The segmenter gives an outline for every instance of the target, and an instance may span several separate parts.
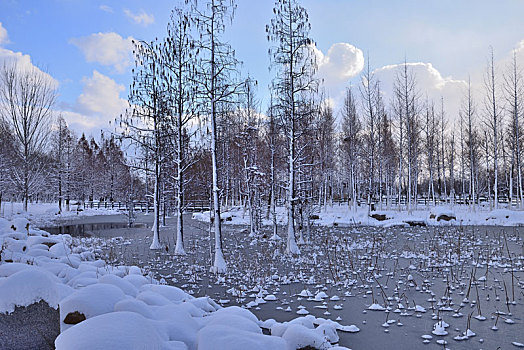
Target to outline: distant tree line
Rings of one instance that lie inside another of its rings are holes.
[[[83,133],[79,138],[71,131],[62,117],[55,115],[53,109],[57,92],[48,75],[36,68],[23,68],[12,62],[5,62],[0,68],[0,201],[23,201],[25,211],[29,202],[48,201],[58,201],[58,212],[72,209],[70,204],[88,201],[123,201],[128,199],[130,192],[134,190],[133,198],[143,197],[143,186],[137,177],[133,175],[118,141],[114,136],[106,137],[102,134],[98,142],[93,138],[87,139]],[[130,184],[135,181],[134,189]]]

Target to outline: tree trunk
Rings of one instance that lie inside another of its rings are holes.
[[[215,273],[225,273],[227,270],[227,266],[223,255],[222,248],[221,219],[220,203],[218,181],[217,148],[217,117],[215,89],[216,79],[215,44],[216,46],[214,34],[215,25],[215,5],[213,0],[211,3],[212,19],[210,36],[211,52],[211,124],[212,133],[211,137],[212,169],[212,176],[213,186],[212,190],[213,194],[214,220],[215,252],[214,263],[211,271]]]
[[[155,173],[154,196],[154,220],[152,229],[153,235],[153,241],[150,247],[150,249],[154,250],[162,248],[159,237],[159,226],[160,212],[159,189],[159,166],[156,162],[155,169]]]

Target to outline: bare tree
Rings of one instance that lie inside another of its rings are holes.
[[[161,58],[159,52],[159,43],[155,41],[151,42],[140,41],[134,42],[135,46],[134,50],[136,67],[133,71],[133,82],[130,88],[129,99],[132,109],[119,121],[123,130],[122,138],[130,141],[143,151],[145,159],[153,158],[154,190],[153,196],[154,220],[152,229],[153,239],[150,249],[162,249],[159,235],[161,196],[160,192],[161,170],[164,155],[162,146],[165,135],[166,113],[165,84],[163,84],[161,70]],[[149,170],[145,165],[146,176]]]
[[[273,102],[273,98],[272,97],[268,113],[269,120],[267,124],[266,141],[268,145],[270,154],[270,205],[269,211],[271,215],[273,232],[271,239],[274,240],[280,240],[280,236],[278,235],[277,218],[276,206],[277,198],[277,167],[279,163],[278,160],[278,151],[281,147],[282,143],[280,137],[278,125],[275,114]]]
[[[479,147],[477,131],[475,127],[475,122],[476,110],[471,91],[471,84],[468,79],[468,89],[465,97],[463,101],[460,113],[460,117],[464,122],[466,129],[466,151],[468,154],[469,178],[469,195],[470,207],[474,212],[476,209],[476,177],[479,158],[478,157],[478,149]]]
[[[184,192],[189,179],[185,176],[187,171],[192,164],[194,159],[189,151],[189,143],[195,131],[190,131],[190,123],[196,118],[197,114],[195,99],[195,86],[194,81],[195,73],[195,56],[196,52],[190,32],[192,21],[190,12],[183,8],[177,8],[172,12],[171,21],[168,26],[168,35],[161,47],[161,52],[164,69],[164,80],[170,82],[168,90],[171,115],[169,128],[170,140],[174,145],[174,162],[176,166],[175,173],[177,224],[175,254],[185,255],[183,236],[184,229],[183,224],[183,212],[185,204]]]
[[[73,150],[72,144],[73,138],[71,133],[64,118],[60,115],[57,119],[55,125],[55,129],[56,129],[52,135],[52,148],[54,163],[54,179],[56,182],[56,186],[57,192],[59,213],[62,213],[65,200],[65,192],[69,193],[71,177],[70,175],[71,169],[72,154]],[[67,203],[67,211],[69,208],[69,203]],[[69,201],[69,197],[67,197],[67,201]]]
[[[343,151],[343,156],[345,167],[349,169],[349,181],[351,204],[353,212],[356,212],[357,204],[357,180],[358,158],[360,144],[361,130],[361,124],[356,107],[355,98],[350,87],[347,88],[343,106],[341,111],[342,121],[342,143],[341,147]]]
[[[259,232],[260,226],[260,210],[261,184],[264,175],[261,171],[259,161],[258,153],[259,149],[260,121],[258,110],[258,103],[255,97],[255,89],[257,82],[249,77],[245,81],[245,92],[242,96],[243,103],[240,104],[241,124],[237,141],[242,151],[242,170],[244,187],[243,194],[246,199],[246,203],[249,213],[250,231],[250,235],[254,236]]]
[[[311,47],[312,41],[309,37],[310,26],[306,9],[300,6],[297,0],[275,0],[274,16],[266,29],[268,36],[268,40],[275,44],[269,51],[271,59],[277,70],[277,76],[273,82],[273,88],[282,124],[283,130],[286,135],[288,144],[288,171],[287,198],[288,230],[286,252],[290,254],[300,254],[295,235],[295,206],[297,202],[296,191],[296,179],[298,163],[303,149],[298,148],[299,139],[306,134],[298,127],[304,125],[303,121],[311,116],[311,98],[317,87],[317,81],[314,76],[317,67],[314,54]]]
[[[455,171],[454,173],[455,167],[455,133],[453,128],[449,136],[447,150],[447,155],[449,167],[450,188],[449,191],[450,204],[454,206],[455,198]]]
[[[510,182],[510,191],[512,194],[513,188],[512,182],[513,176],[515,170],[517,174],[517,186],[519,207],[522,209],[524,205],[523,185],[521,160],[522,154],[522,130],[521,120],[523,113],[524,80],[522,75],[522,71],[518,65],[516,54],[514,50],[513,58],[508,70],[508,74],[504,74],[504,89],[506,102],[508,106],[508,113],[511,117],[510,130],[510,142],[512,154]],[[512,195],[509,196],[511,201]]]
[[[444,101],[441,96],[440,111],[440,119],[439,124],[440,128],[437,131],[439,136],[438,141],[438,145],[441,147],[438,147],[438,153],[439,185],[439,195],[442,195],[442,191],[445,200],[447,200],[447,190],[445,170],[446,167],[445,162],[445,143],[446,125],[447,127],[444,108]]]
[[[368,56],[366,69],[362,78],[362,83],[360,87],[360,91],[363,102],[364,119],[366,128],[366,132],[364,137],[365,143],[364,151],[366,155],[368,174],[367,180],[368,184],[367,196],[368,216],[371,209],[371,204],[373,193],[373,188],[375,173],[376,142],[377,136],[377,125],[378,115],[376,102],[380,89],[379,83],[375,79],[374,75],[370,67],[370,61]]]
[[[21,164],[20,171],[15,173],[14,179],[16,184],[21,188],[24,202],[23,208],[27,212],[29,197],[43,184],[40,180],[44,170],[44,165],[41,161],[40,155],[46,150],[49,137],[49,126],[52,120],[52,109],[56,100],[57,92],[55,85],[48,76],[37,68],[29,68],[23,69],[14,63],[4,63],[0,71],[0,117],[4,119],[10,131],[14,133],[16,152]]]
[[[493,184],[494,198],[494,207],[498,208],[499,197],[498,192],[499,183],[498,179],[499,171],[499,155],[500,139],[499,130],[501,127],[502,117],[498,103],[497,89],[498,89],[495,72],[495,68],[493,48],[491,48],[490,56],[487,67],[484,81],[485,91],[486,94],[484,103],[485,107],[485,124],[491,134],[490,144],[492,148],[493,164],[493,172],[494,180]]]
[[[205,113],[209,116],[211,129],[211,142],[213,210],[214,215],[215,251],[214,263],[212,268],[213,272],[226,272],[227,268],[222,249],[222,239],[220,209],[220,192],[218,175],[217,148],[218,135],[217,130],[217,124],[220,113],[228,109],[228,105],[232,103],[234,95],[236,95],[241,84],[234,79],[238,73],[237,67],[239,63],[236,59],[233,51],[229,44],[222,41],[222,36],[228,21],[232,21],[234,14],[235,4],[234,0],[209,0],[202,11],[198,6],[194,6],[193,11],[195,15],[193,20],[201,34],[195,45],[200,54],[197,73],[195,82],[199,83],[198,92],[205,109]]]
[[[425,141],[426,155],[427,165],[429,172],[428,194],[431,198],[433,206],[435,206],[435,200],[434,177],[434,164],[436,151],[438,131],[436,122],[435,118],[434,103],[426,100],[426,110],[425,133]]]
[[[335,129],[335,121],[332,108],[325,99],[321,104],[318,116],[319,116],[316,129],[317,129],[316,135],[317,141],[316,153],[318,154],[318,164],[317,171],[319,179],[319,193],[318,197],[319,206],[327,207],[328,199],[332,204],[333,194],[334,164],[335,160],[334,143],[335,139],[334,135]]]
[[[416,87],[416,79],[414,74],[406,62],[399,68],[394,84],[395,98],[395,111],[399,120],[400,137],[399,141],[400,145],[399,170],[399,189],[401,188],[403,173],[403,154],[402,149],[405,148],[406,159],[407,163],[407,208],[410,213],[412,209],[412,200],[416,193],[418,170],[419,145],[420,141],[419,133],[420,129],[418,111],[418,95]]]
[[[379,127],[380,131],[380,169],[384,174],[386,189],[387,208],[390,209],[395,179],[398,148],[394,141],[392,127],[392,122],[382,107],[378,109],[381,116]]]

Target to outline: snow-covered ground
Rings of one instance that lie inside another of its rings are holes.
[[[441,226],[473,225],[480,226],[488,225],[505,226],[524,226],[524,211],[504,209],[489,210],[489,208],[480,206],[474,210],[470,207],[463,205],[428,207],[420,206],[409,213],[405,210],[379,210],[371,212],[368,216],[367,207],[358,207],[356,213],[346,205],[335,205],[313,211],[312,216],[319,216],[311,221],[315,225],[332,227],[337,226],[343,227],[354,226],[381,226],[385,227],[414,225]],[[224,224],[241,225],[249,225],[249,213],[241,207],[234,207],[224,211],[221,215]],[[277,224],[282,225],[287,224],[287,215],[284,207],[277,207]],[[210,216],[209,211],[193,214],[193,218],[203,222],[210,222]],[[271,218],[263,217],[262,225],[271,225]]]
[[[26,213],[23,209],[23,203],[19,202],[2,202],[0,209],[0,218],[4,218],[11,219],[17,217],[25,217],[36,227],[42,227],[51,226],[57,221],[77,218],[89,216],[108,215],[114,215],[120,212],[116,209],[108,209],[104,208],[96,209],[85,209],[81,206],[75,204],[70,206],[70,211],[66,211],[64,207],[62,214],[58,214],[58,203],[46,203],[42,202],[38,203],[28,203],[28,209]]]
[[[208,297],[193,297],[177,287],[162,284],[150,276],[144,276],[141,269],[135,266],[112,266],[95,257],[93,250],[81,245],[73,245],[71,235],[51,235],[44,231],[33,228],[25,217],[15,217],[11,220],[0,219],[0,313],[11,313],[18,307],[24,307],[43,300],[52,307],[60,310],[60,334],[55,342],[56,349],[284,349],[297,349],[309,346],[318,349],[345,349],[334,345],[340,340],[337,331],[357,331],[356,326],[343,326],[337,322],[311,316],[299,317],[289,322],[280,323],[273,320],[261,321],[248,310],[234,306],[223,308]],[[263,334],[262,328],[269,330],[270,335]]]

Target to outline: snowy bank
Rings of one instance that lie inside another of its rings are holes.
[[[393,227],[398,226],[458,226],[472,225],[479,226],[483,225],[510,226],[524,226],[524,211],[503,209],[490,210],[484,207],[478,207],[473,211],[471,207],[464,205],[444,205],[433,207],[420,206],[410,212],[406,210],[387,210],[373,211],[368,214],[367,207],[358,207],[356,211],[346,205],[335,205],[324,207],[320,210],[315,210],[310,216],[310,221],[313,225],[328,227],[371,226]],[[225,210],[221,213],[221,219],[223,223],[233,225],[249,225],[249,211],[240,207],[233,207]],[[287,224],[286,209],[280,206],[277,210],[277,223],[282,226]],[[204,222],[210,222],[210,211],[193,213],[193,219]],[[272,225],[272,219],[263,217],[262,225]]]
[[[11,219],[17,217],[25,217],[35,226],[41,227],[52,226],[52,223],[61,220],[80,217],[103,215],[112,215],[121,214],[121,212],[117,209],[104,208],[94,209],[89,208],[85,209],[80,205],[71,205],[69,212],[64,209],[59,215],[58,203],[29,203],[27,213],[23,209],[23,203],[17,202],[2,202],[0,209],[0,217]]]
[[[177,287],[159,284],[155,279],[142,275],[142,271],[136,266],[109,266],[105,261],[96,259],[93,251],[81,246],[72,246],[70,235],[51,235],[44,231],[32,228],[26,218],[15,218],[11,220],[0,219],[0,312],[10,314],[19,306],[25,306],[44,301],[51,307],[60,310],[60,334],[54,343],[57,349],[234,349],[297,349],[309,346],[318,349],[328,349],[338,342],[337,329],[344,331],[345,327],[335,322],[308,316],[284,323],[272,321],[261,322],[248,310],[234,306],[223,308],[208,297],[195,298]],[[271,335],[264,334],[262,328],[268,329]]]

